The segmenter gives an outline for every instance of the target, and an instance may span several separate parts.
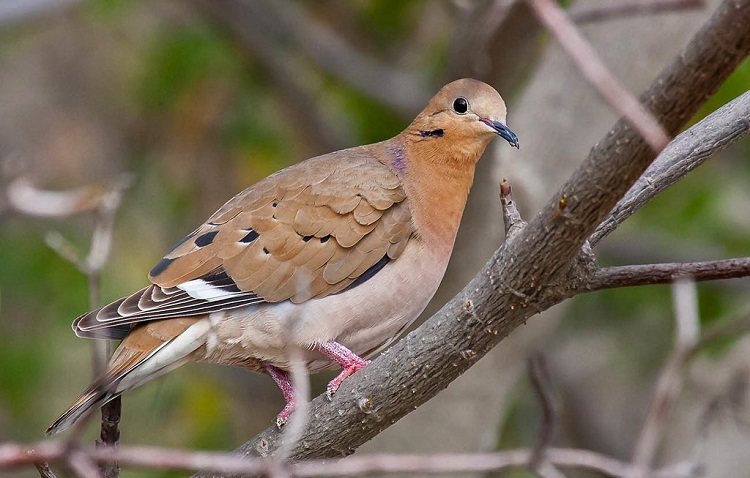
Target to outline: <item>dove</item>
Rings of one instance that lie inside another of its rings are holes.
[[[276,172],[234,196],[198,228],[175,244],[149,273],[150,286],[75,319],[73,329],[79,337],[121,341],[104,372],[46,432],[53,435],[110,400],[191,361],[230,365],[269,375],[283,393],[286,404],[275,420],[281,428],[299,402],[290,377],[293,360],[299,360],[308,373],[340,366],[341,372],[326,386],[329,399],[345,379],[367,365],[369,359],[393,342],[420,315],[437,289],[445,273],[478,162],[489,143],[498,135],[518,149],[518,138],[506,125],[506,105],[496,89],[475,79],[461,79],[443,86],[401,134],[382,142],[350,148],[308,159]]]

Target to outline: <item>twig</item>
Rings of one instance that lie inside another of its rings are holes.
[[[625,118],[628,123],[644,138],[654,152],[658,153],[667,145],[670,139],[668,134],[658,121],[635,97],[622,87],[600,59],[596,53],[564,11],[557,3],[551,0],[527,0],[546,27],[556,38],[563,48],[577,65],[585,78],[593,85],[604,100],[608,102],[617,113]]]
[[[34,463],[35,466],[41,478],[57,478],[56,474],[52,470],[47,462],[38,462]]]
[[[530,382],[541,407],[541,416],[540,427],[530,460],[529,467],[537,472],[546,463],[546,452],[550,445],[558,422],[558,407],[556,402],[549,372],[544,355],[537,353],[529,357],[527,366]]]
[[[630,17],[638,15],[648,15],[673,12],[701,8],[705,7],[705,0],[638,0],[632,1],[616,0],[618,1],[605,4],[586,5],[582,6],[576,5],[568,10],[568,14],[571,20],[578,24],[615,19],[619,17]]]
[[[609,215],[598,227],[589,240],[593,246],[643,206],[660,193],[678,181],[709,158],[733,144],[750,132],[750,92],[745,92],[709,115],[676,137],[662,152],[613,209]]]
[[[507,240],[516,233],[520,231],[526,224],[517,208],[513,199],[512,190],[511,186],[506,177],[500,182],[500,196],[506,239]]]
[[[81,451],[73,449],[67,454],[67,462],[74,472],[81,478],[101,478],[100,470],[99,469],[91,456]]]
[[[59,233],[49,233],[46,238],[47,245],[77,267],[87,278],[89,293],[89,308],[94,309],[100,306],[100,273],[110,254],[113,237],[115,216],[120,206],[124,193],[133,183],[133,176],[126,174],[121,176],[106,190],[97,197],[97,203],[87,205],[94,208],[94,229],[88,254],[83,259],[71,244]],[[121,398],[117,398],[106,403],[101,409],[102,418],[99,445],[117,446],[120,434],[118,427],[121,414]],[[92,357],[95,377],[103,373],[110,353],[109,341],[94,341],[92,347]],[[114,462],[101,464],[105,478],[117,478],[119,474],[119,466]],[[76,443],[80,436],[84,427],[80,426],[74,429],[68,440],[69,444]],[[78,474],[86,473],[86,462],[76,463]],[[87,191],[90,187],[81,189]],[[74,466],[73,460],[70,465]]]
[[[588,291],[595,291],[614,288],[645,285],[665,284],[673,282],[676,278],[690,276],[696,281],[702,281],[726,279],[744,277],[750,275],[750,257],[711,261],[684,263],[668,263],[607,267],[599,269],[581,286]]]
[[[53,462],[65,459],[71,453],[85,456],[94,462],[118,461],[122,464],[138,468],[204,471],[220,474],[241,474],[248,475],[267,474],[279,461],[242,457],[235,454],[167,449],[155,447],[85,448],[71,450],[65,447],[63,442],[49,440],[34,445],[0,444],[0,470],[32,463],[36,460],[42,459]],[[342,460],[310,460],[292,464],[289,469],[293,477],[304,477],[329,476],[334,477],[359,476],[363,474],[410,473],[436,474],[481,472],[526,468],[533,452],[529,449],[515,449],[492,453],[454,453],[418,455],[412,454],[381,454],[352,456]],[[613,477],[625,477],[630,469],[630,464],[590,450],[561,448],[549,448],[545,455],[547,462],[559,468],[585,470]],[[655,471],[648,476],[655,478],[688,478],[693,469],[690,463],[680,462]]]
[[[681,391],[690,350],[698,341],[700,327],[698,314],[697,295],[694,281],[682,278],[673,285],[673,300],[675,308],[676,326],[674,345],[669,357],[660,373],[656,383],[653,399],[643,426],[636,443],[632,461],[633,466],[627,478],[640,478],[648,475],[665,429],[668,418]]]

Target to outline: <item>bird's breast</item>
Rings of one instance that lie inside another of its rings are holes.
[[[226,311],[214,317],[212,331],[207,344],[207,361],[238,364],[258,360],[288,369],[292,354],[299,354],[311,370],[325,368],[333,364],[319,353],[310,350],[314,345],[332,340],[341,343],[359,355],[374,353],[411,324],[419,316],[435,293],[441,281],[448,263],[449,254],[431,248],[419,238],[413,238],[407,245],[401,256],[364,283],[338,294],[297,304],[287,301],[281,303],[257,305]]]

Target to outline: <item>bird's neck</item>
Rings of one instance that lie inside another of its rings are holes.
[[[407,131],[387,142],[388,160],[401,177],[409,202],[415,227],[425,241],[434,242],[433,246],[438,249],[452,249],[474,176],[476,162],[485,150],[488,141],[457,141],[446,133],[442,137],[430,136],[423,136],[421,132]]]

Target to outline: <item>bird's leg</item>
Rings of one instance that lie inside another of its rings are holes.
[[[344,346],[334,341],[330,341],[322,344],[316,345],[316,349],[338,363],[344,369],[334,379],[329,382],[326,391],[326,397],[330,400],[341,384],[345,379],[371,362],[360,357]]]
[[[277,428],[281,428],[285,424],[289,417],[296,407],[296,394],[290,377],[288,372],[269,364],[265,364],[265,369],[282,392],[286,403],[284,407],[277,416],[276,421]]]

